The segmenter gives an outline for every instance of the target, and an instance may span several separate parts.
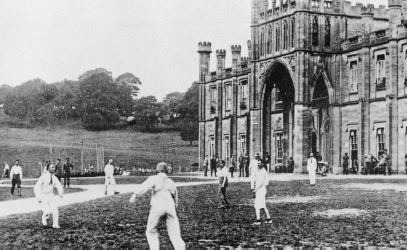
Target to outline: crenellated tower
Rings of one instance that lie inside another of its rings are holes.
[[[199,42],[198,45],[198,52],[200,56],[199,59],[199,80],[200,82],[204,82],[205,80],[206,74],[207,76],[210,71],[210,54],[212,53],[211,48],[211,43],[209,42]]]

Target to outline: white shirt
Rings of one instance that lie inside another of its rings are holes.
[[[53,191],[55,187],[57,188],[59,195],[63,195],[63,188],[57,177],[49,172],[48,172],[41,175],[34,187],[34,193],[37,198],[40,198],[45,195],[53,195]]]
[[[20,175],[20,179],[23,179],[22,170],[21,166],[14,165],[11,170],[10,173],[10,179],[12,179],[14,174],[18,174]]]
[[[255,185],[255,182],[258,171],[259,171],[258,164],[259,161],[255,159],[253,160],[252,160],[249,167],[250,167],[250,171],[251,185],[251,189],[254,189]]]
[[[317,167],[317,161],[314,157],[310,157],[312,158],[308,159],[307,164],[307,171],[310,172],[312,171],[315,172]]]
[[[5,164],[4,170],[9,170],[10,168],[8,164]]]
[[[105,175],[107,177],[112,177],[114,173],[114,166],[110,164],[107,164],[104,169]]]
[[[252,176],[252,172],[255,171],[259,170],[258,169],[258,162],[260,162],[256,159],[254,159],[250,162],[249,166],[250,176]]]
[[[168,204],[177,206],[178,202],[178,195],[176,187],[174,182],[170,179],[169,179],[165,173],[159,173],[155,176],[151,176],[145,181],[141,184],[137,186],[134,192],[137,196],[142,195],[150,190],[152,191],[151,202],[151,206],[155,207],[155,206],[159,207]]]
[[[229,169],[226,167],[224,167],[220,170],[219,177],[225,177],[227,178],[229,173]]]
[[[269,182],[269,177],[267,171],[266,172],[265,168],[261,168],[263,169],[258,170],[254,179],[255,179],[255,182],[254,187],[258,188],[264,186],[264,187],[268,186]]]

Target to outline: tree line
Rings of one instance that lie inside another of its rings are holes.
[[[166,95],[162,103],[153,96],[138,97],[140,83],[140,79],[131,73],[125,73],[114,79],[111,73],[105,69],[99,68],[84,72],[77,80],[67,80],[49,84],[38,78],[30,80],[15,87],[4,85],[0,86],[0,104],[4,104],[4,113],[12,117],[18,118],[33,126],[51,126],[57,122],[62,122],[70,120],[77,120],[81,122],[82,127],[88,130],[98,130],[115,129],[130,126],[144,132],[157,132],[164,126],[179,130],[183,140],[191,142],[198,139],[198,83],[194,82],[186,93],[173,92]]]

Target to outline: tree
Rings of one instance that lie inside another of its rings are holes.
[[[56,108],[56,116],[62,119],[75,118],[79,116],[81,111],[80,109],[81,105],[80,104],[81,102],[79,86],[79,82],[77,81],[63,80],[65,81],[54,83],[54,84],[58,89],[58,94],[54,100]]]
[[[161,118],[162,118],[163,112],[162,104],[157,102],[157,99],[153,96],[147,96],[139,98],[135,101],[134,110],[134,115],[136,119],[136,124],[141,127],[147,132],[153,131],[153,128],[157,126]]]
[[[136,98],[139,91],[140,90],[138,86],[142,84],[139,78],[130,73],[127,72],[117,77],[114,82],[120,86],[125,85],[130,87],[131,89],[131,96],[134,98]]]
[[[93,70],[89,70],[84,73],[80,76],[78,77],[79,81],[82,81],[91,76],[95,74],[97,74],[101,73],[106,75],[110,77],[111,77],[112,73],[108,71],[105,69],[101,68],[97,68]]]
[[[82,103],[81,107],[82,113],[82,123],[85,128],[91,130],[102,130],[113,126],[113,124],[120,120],[117,105],[117,96],[114,95],[117,93],[117,85],[113,83],[112,77],[102,72],[90,76],[81,81],[79,86]]]
[[[58,94],[58,90],[56,86],[52,84],[43,84],[45,85],[41,85],[40,90],[40,95],[43,97],[46,102],[50,102],[50,101],[54,100],[54,99]]]
[[[13,91],[13,87],[10,86],[6,84],[2,84],[4,85],[0,86],[0,104],[4,104],[6,99],[6,96]]]
[[[189,141],[191,146],[193,141],[198,140],[199,136],[199,123],[198,125],[199,116],[198,111],[199,113],[199,86],[198,82],[194,82],[185,94],[178,106],[177,110],[179,114],[179,118],[178,125],[181,130],[181,139],[185,141]]]
[[[186,93],[175,92],[171,92],[164,97],[163,101],[163,105],[166,111],[169,115],[172,123],[173,122],[174,122],[179,115],[178,110],[180,104],[185,94]]]

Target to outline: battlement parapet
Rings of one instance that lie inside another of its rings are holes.
[[[402,5],[402,0],[388,0],[388,4],[389,8],[397,7],[401,7]]]
[[[231,48],[232,53],[240,53],[241,51],[241,46],[239,45],[232,45]]]
[[[201,53],[210,53],[212,52],[211,47],[211,43],[209,42],[199,42],[198,45],[198,52]]]
[[[226,50],[222,49],[218,50],[216,50],[216,56],[219,57],[225,57],[226,55]]]
[[[372,15],[372,12],[375,18],[388,18],[387,8],[383,5],[379,5],[379,7],[375,8],[373,4],[370,4],[364,5],[361,3],[356,3],[356,5],[351,5],[353,4],[349,1],[344,1],[344,13],[351,16]],[[402,0],[397,0],[400,1]]]
[[[358,49],[364,46],[374,45],[388,42],[389,38],[391,34],[389,29],[385,29],[376,31],[373,32],[368,34],[356,36],[346,39],[341,42],[341,47],[343,51]]]

